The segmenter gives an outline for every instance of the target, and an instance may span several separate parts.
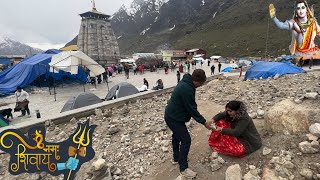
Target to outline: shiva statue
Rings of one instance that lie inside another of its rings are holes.
[[[303,59],[311,59],[312,56],[316,54],[320,54],[320,50],[317,45],[315,45],[314,41],[315,37],[320,35],[319,32],[320,28],[318,24],[317,20],[314,15],[313,4],[310,9],[305,0],[296,0],[295,4],[294,15],[292,19],[284,22],[279,21],[276,16],[276,11],[273,4],[270,4],[269,9],[271,18],[272,18],[275,24],[278,28],[292,31],[292,39],[291,44],[289,48],[292,55],[303,57]]]

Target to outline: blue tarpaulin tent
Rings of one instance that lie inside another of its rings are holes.
[[[10,64],[11,62],[10,58],[2,57],[0,57],[0,64],[6,65],[6,66]]]
[[[61,50],[54,49],[50,49],[46,51],[43,53],[50,54],[58,54],[63,51]]]
[[[247,70],[245,76],[245,80],[250,79],[261,79],[259,78],[265,79],[269,77],[273,77],[277,74],[281,75],[288,74],[296,74],[305,72],[302,68],[292,65],[284,63],[278,62],[257,62]]]
[[[86,82],[87,77],[83,70],[79,66],[80,70],[77,75],[72,75],[67,72],[59,71],[59,73],[53,73],[49,71],[49,62],[51,62],[51,57],[55,54],[49,54],[41,53],[33,56],[11,67],[0,73],[0,94],[5,95],[10,94],[15,92],[17,86],[26,87],[39,77],[44,75],[46,79],[47,78],[51,77],[55,80],[61,80],[63,76],[67,76],[71,79],[78,79],[82,81],[82,82]]]
[[[223,69],[222,72],[229,72],[234,68],[230,67],[227,67]]]
[[[296,56],[288,55],[286,56],[284,56],[283,59],[288,60],[296,59]]]
[[[285,63],[291,65],[289,64],[293,64],[288,60],[283,59],[283,60],[280,61],[283,63]]]

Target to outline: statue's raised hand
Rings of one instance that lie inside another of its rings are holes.
[[[270,17],[273,18],[276,16],[276,14],[275,16],[276,10],[273,4],[270,4],[269,7]]]

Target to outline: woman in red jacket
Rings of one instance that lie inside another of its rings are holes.
[[[246,108],[243,102],[239,101],[229,101],[225,107],[225,111],[214,116],[213,119],[215,123],[214,127],[209,139],[209,145],[211,146],[212,150],[216,152],[238,157],[243,157],[244,155],[249,154],[259,149],[262,145],[261,139],[259,134],[251,118],[247,113]]]

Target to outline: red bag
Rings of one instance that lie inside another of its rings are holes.
[[[222,134],[220,131],[212,131],[208,141],[209,145],[213,151],[224,154],[237,157],[243,157],[245,153],[245,148],[243,144],[237,138],[233,136],[227,135]],[[226,128],[230,128],[230,123],[229,123],[224,120],[221,120],[217,122],[214,124],[218,127]]]

